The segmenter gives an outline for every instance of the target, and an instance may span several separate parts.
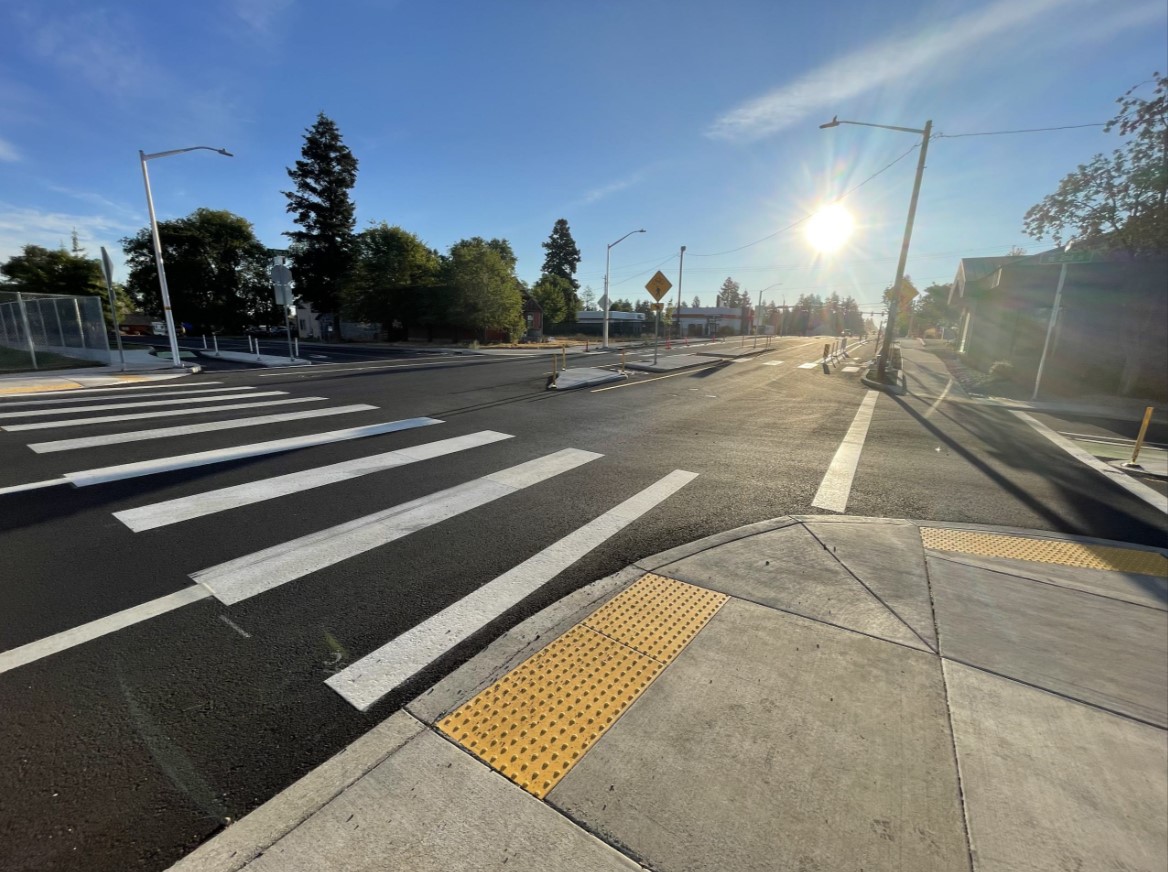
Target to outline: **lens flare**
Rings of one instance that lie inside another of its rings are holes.
[[[822,208],[813,215],[806,227],[806,238],[817,251],[827,253],[836,251],[842,247],[850,237],[854,226],[854,221],[850,213],[840,204],[832,204]]]

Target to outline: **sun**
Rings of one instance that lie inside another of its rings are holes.
[[[836,251],[842,247],[851,236],[854,224],[851,214],[840,204],[832,204],[822,208],[812,216],[806,227],[806,236],[811,245],[818,251],[828,253]]]

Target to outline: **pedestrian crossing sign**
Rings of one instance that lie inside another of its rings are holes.
[[[666,278],[662,272],[657,271],[645,286],[654,299],[659,302],[668,292],[672,286],[671,282]]]

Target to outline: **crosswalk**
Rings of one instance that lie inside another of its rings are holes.
[[[362,403],[334,405],[327,397],[202,382],[181,386],[94,389],[74,398],[0,400],[0,441],[33,439],[44,430],[55,439],[23,442],[25,449],[44,457],[37,468],[68,466],[48,479],[0,485],[0,509],[31,490],[49,487],[86,488],[195,468],[212,467],[191,493],[150,500],[151,485],[143,483],[141,497],[106,514],[135,537],[189,536],[190,521],[217,516],[244,528],[263,505],[324,488],[342,497],[362,478],[462,456],[470,466],[487,466],[466,480],[402,502],[392,498],[393,488],[363,488],[360,499],[382,501],[377,510],[346,519],[321,517],[316,530],[245,553],[218,553],[221,561],[189,573],[191,586],[1,653],[0,674],[196,603],[214,601],[228,609],[280,588],[296,597],[300,580],[318,573],[343,572],[345,562],[504,499],[513,507],[522,492],[557,485],[569,473],[604,462],[604,454],[565,445],[500,469],[489,448],[522,440],[514,434],[485,430],[393,443],[412,431],[444,425],[442,420],[425,417],[384,420],[348,427],[299,432],[339,416],[363,413],[366,421],[380,412],[377,406]],[[697,474],[677,469],[638,491],[615,494],[612,505],[545,549],[523,556],[515,567],[403,633],[383,639],[325,682],[354,707],[363,711],[693,481]],[[236,464],[227,484],[215,479],[216,466],[346,442],[371,446],[356,457],[275,475]],[[168,444],[191,446],[191,437],[210,434],[233,444],[192,451],[165,451]],[[215,419],[176,425],[152,426],[153,421],[189,415]],[[268,405],[318,404],[316,408],[266,413]],[[269,439],[247,441],[248,428],[261,428]],[[98,431],[92,435],[73,435],[87,427]],[[292,435],[279,435],[283,427],[296,427]],[[109,450],[126,445],[115,458]]]

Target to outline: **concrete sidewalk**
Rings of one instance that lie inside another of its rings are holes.
[[[167,360],[159,364],[141,365],[127,365],[125,372],[119,365],[90,367],[73,369],[40,371],[0,374],[0,396],[21,394],[77,390],[87,388],[112,387],[174,379],[201,372],[201,368],[187,368],[183,371],[177,371]]]
[[[1168,862],[1168,552],[1032,531],[838,516],[779,517],[658,554],[577,592],[519,625],[343,752],[185,858],[174,870],[629,870],[915,870],[919,872],[1098,869],[1162,871]]]

